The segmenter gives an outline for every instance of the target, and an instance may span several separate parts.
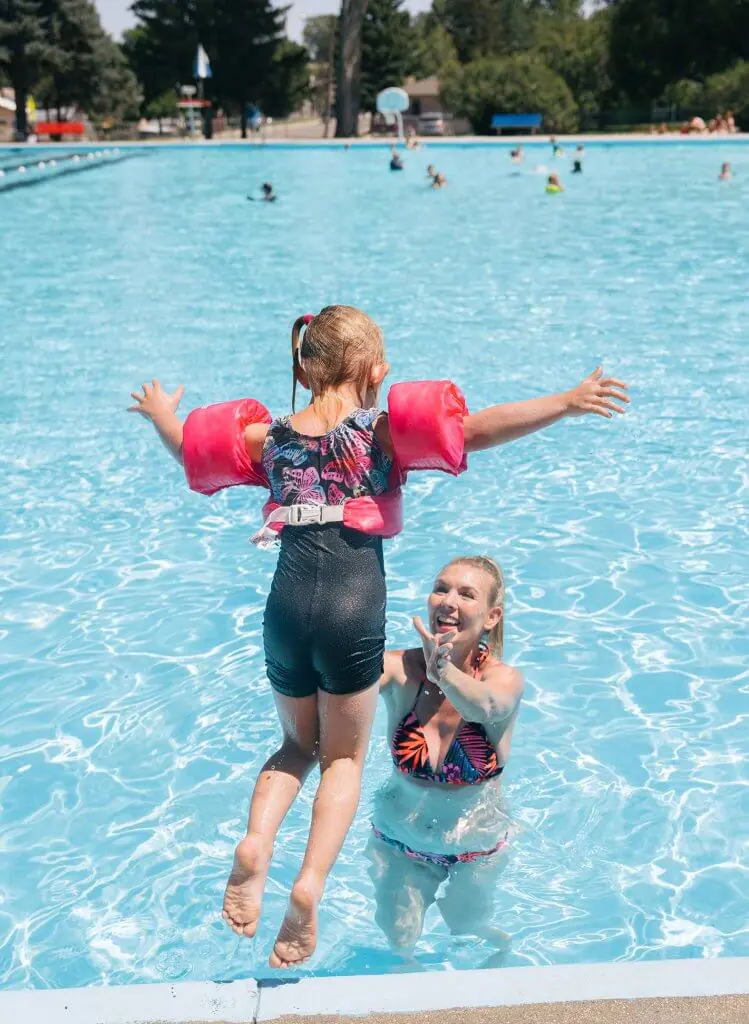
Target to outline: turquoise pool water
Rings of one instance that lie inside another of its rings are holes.
[[[495,453],[478,456],[460,480],[421,475],[409,485],[406,532],[387,546],[391,643],[413,644],[410,615],[422,609],[428,583],[448,554],[487,551],[500,559],[509,578],[508,655],[527,674],[527,695],[506,776],[509,808],[523,830],[501,884],[497,923],[513,936],[508,965],[749,954],[747,847],[749,839],[747,424],[749,295],[749,147],[727,144],[588,148],[581,177],[558,160],[566,194],[547,197],[542,176],[512,168],[506,149],[461,147],[407,155],[404,174],[388,173],[386,151],[194,150],[164,152],[0,196],[3,261],[0,307],[3,395],[0,411],[0,985],[41,987],[262,975],[305,838],[311,796],[308,788],[286,823],[270,882],[264,922],[256,942],[239,941],[218,919],[223,886],[256,770],[277,740],[261,651],[261,616],[274,561],[247,544],[258,519],[258,495],[239,490],[210,499],[191,494],[144,422],[125,414],[130,390],[152,376],[188,386],[183,408],[251,393],[284,412],[290,399],[289,330],[295,315],[337,301],[363,306],[384,328],[394,379],[452,376],[475,407],[571,386],[600,361],[630,382],[634,408],[622,421],[576,420]],[[389,770],[380,717],[367,768],[363,808],[329,885],[313,973],[383,972],[403,969],[375,926],[363,854],[372,795]],[[430,971],[497,963],[483,942],[454,940],[432,915],[416,958]],[[274,206],[246,202],[245,194],[271,180],[282,198]],[[424,187],[430,160],[450,179],[442,193]],[[719,185],[719,164],[727,158],[738,177]],[[528,163],[549,162],[546,148],[530,152]]]

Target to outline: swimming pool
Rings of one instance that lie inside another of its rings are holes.
[[[261,653],[261,615],[274,561],[247,543],[258,519],[258,497],[241,489],[209,500],[189,493],[144,423],[123,413],[131,388],[152,376],[188,386],[183,409],[248,393],[286,411],[290,393],[288,333],[294,316],[336,300],[361,305],[384,327],[394,379],[454,376],[473,407],[570,386],[602,360],[631,384],[634,408],[621,423],[578,421],[473,460],[470,473],[455,481],[424,475],[409,483],[406,532],[387,546],[390,639],[395,646],[415,643],[409,616],[423,607],[428,581],[449,554],[487,551],[503,562],[509,582],[508,655],[526,672],[527,694],[506,776],[509,808],[523,829],[502,882],[497,921],[514,939],[502,963],[510,966],[749,954],[747,667],[747,314],[749,148],[727,144],[588,148],[582,177],[557,160],[567,192],[546,197],[543,176],[511,167],[506,148],[433,147],[407,156],[404,174],[389,174],[385,150],[174,150],[0,196],[4,256],[0,308],[3,379],[0,460],[5,499],[0,507],[0,986],[13,988],[261,976],[306,837],[309,786],[284,825],[258,940],[241,942],[219,920],[220,899],[254,775],[277,738]],[[363,853],[372,795],[389,770],[380,717],[368,764],[362,811],[335,870],[322,911],[320,949],[305,973],[358,974],[403,969],[375,927]],[[498,963],[482,942],[454,940],[432,915],[416,959],[430,971]],[[282,197],[277,204],[246,203],[245,195],[268,179]],[[424,187],[429,161],[447,174],[449,186],[437,194]],[[719,164],[727,158],[739,173],[731,183],[717,183]],[[528,150],[528,163],[550,163],[547,150]]]

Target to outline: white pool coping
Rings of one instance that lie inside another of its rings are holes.
[[[225,983],[207,982],[0,992],[0,1020],[8,1024],[191,1024],[213,1022],[225,1024],[256,1024],[289,1015],[308,1016],[322,1015],[363,1016],[375,1013],[404,1013],[439,1010],[601,1000],[749,995],[749,957],[743,958],[690,959],[494,969],[490,970],[426,972],[407,974],[309,978],[249,979]]]

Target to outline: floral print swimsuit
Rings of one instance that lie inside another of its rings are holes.
[[[336,523],[287,528],[281,532],[280,553],[264,617],[264,644],[268,677],[274,689],[285,696],[302,699],[320,690],[337,695],[357,692],[376,684],[383,669],[386,591],[381,537],[369,536]],[[356,409],[330,432],[318,437],[297,433],[286,416],[271,423],[263,450],[263,464],[270,486],[272,500],[282,504],[340,504],[350,498],[380,495],[386,491],[392,463],[379,446],[374,429],[380,410]]]

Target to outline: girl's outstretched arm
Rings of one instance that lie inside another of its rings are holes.
[[[143,394],[134,391],[130,396],[137,402],[127,410],[138,413],[152,422],[160,438],[171,455],[182,465],[183,424],[176,415],[176,410],[184,393],[184,388],[181,384],[172,394],[165,392],[158,380],[153,379],[151,385],[143,384]]]
[[[629,400],[625,383],[612,377],[604,377],[600,365],[591,375],[570,391],[534,399],[489,407],[464,419],[465,437],[465,450],[469,452],[478,451],[504,444],[544,428],[565,417],[586,415],[592,413],[611,419],[613,413],[623,413]]]

